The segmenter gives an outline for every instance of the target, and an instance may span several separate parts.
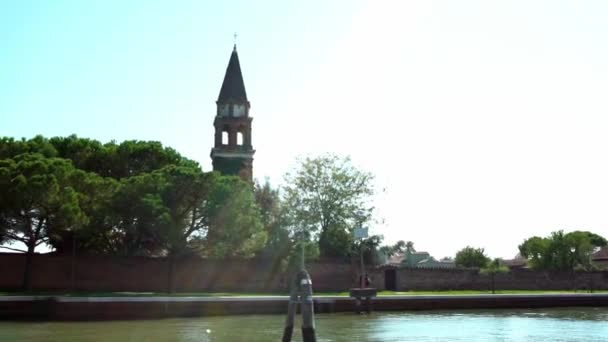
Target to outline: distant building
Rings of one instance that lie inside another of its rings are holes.
[[[604,270],[608,270],[608,246],[604,246],[599,249],[599,250],[592,254],[592,262],[600,269]]]
[[[527,263],[527,259],[523,258],[518,252],[513,259],[501,259],[501,264],[502,264],[506,266],[511,270],[518,269],[530,268],[529,267]]]
[[[388,265],[397,266],[405,266],[413,268],[454,268],[455,264],[453,260],[445,259],[437,260],[428,253],[424,251],[420,252],[416,252],[408,249],[403,253],[399,253],[389,258],[387,262]]]
[[[400,266],[405,258],[405,255],[402,253],[397,253],[387,258],[385,264],[395,266]]]
[[[429,253],[427,252],[418,252],[412,251],[408,248],[405,253],[405,257],[403,261],[403,263],[410,267],[416,267],[419,262],[430,258],[431,257]]]
[[[416,265],[416,267],[421,268],[440,268],[444,269],[451,268],[455,268],[456,266],[454,261],[452,260],[437,260],[431,256],[429,258],[419,261]]]

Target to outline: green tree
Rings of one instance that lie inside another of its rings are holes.
[[[218,176],[212,187],[209,195],[206,200],[209,220],[209,227],[204,240],[204,254],[211,257],[221,258],[230,257],[251,257],[265,246],[267,235],[260,218],[259,209],[255,201],[252,186],[235,176]]]
[[[364,261],[366,265],[377,265],[381,261],[380,252],[380,245],[382,242],[384,237],[381,235],[372,235],[367,238],[356,241],[352,246],[352,250],[354,254],[358,254],[362,252],[363,254]]]
[[[47,139],[40,135],[28,140],[23,137],[20,141],[10,137],[4,137],[0,138],[0,159],[11,159],[21,154],[32,153],[38,153],[45,157],[58,157],[58,153],[52,144],[51,145]]]
[[[105,170],[111,170],[114,166],[110,163],[105,146],[98,141],[84,138],[80,138],[75,135],[71,135],[67,137],[53,137],[47,140],[57,152],[58,157],[71,160],[75,167],[83,170],[96,173],[103,176],[107,176]]]
[[[178,256],[194,253],[219,257],[229,256],[248,257],[259,251],[269,232],[278,232],[274,204],[266,207],[264,224],[269,228],[264,230],[257,205],[250,185],[235,178],[221,176],[215,173],[203,173],[197,163],[181,156],[176,151],[157,142],[139,141],[112,142],[105,144],[73,135],[68,137],[56,137],[49,139],[39,136],[28,140],[24,139],[0,138],[0,156],[8,169],[10,160],[17,160],[22,155],[37,155],[42,164],[47,163],[69,166],[69,176],[57,176],[57,191],[50,183],[45,185],[48,191],[56,191],[57,195],[47,196],[56,203],[64,203],[66,208],[72,203],[77,203],[81,214],[87,219],[79,223],[78,231],[67,225],[68,229],[53,228],[53,234],[42,234],[42,238],[60,253],[67,253],[75,248],[82,253],[98,253],[119,255]],[[6,229],[12,221],[6,217],[11,194],[12,179],[0,191],[3,204],[2,220],[9,223],[0,225],[0,237],[10,242],[15,240],[13,232]],[[55,178],[56,169],[38,167],[38,179]],[[281,239],[280,231],[274,235]],[[20,241],[30,237],[26,234]],[[268,197],[277,197],[271,193]]]
[[[547,258],[547,252],[549,248],[550,243],[549,239],[543,238],[536,236],[527,239],[520,245],[518,247],[521,256],[528,259],[528,262],[532,268],[537,269],[549,269],[551,266],[551,257]]]
[[[31,139],[25,139],[17,140],[7,137],[0,138],[0,159],[12,158],[22,153],[39,153],[46,157],[56,157],[71,160],[75,168],[90,172],[96,173],[101,176],[119,179],[145,173],[149,173],[168,165],[191,166],[199,167],[197,163],[182,156],[172,148],[164,147],[160,142],[150,141],[127,140],[119,144],[114,141],[104,144],[92,139],[83,138],[73,135],[66,137],[53,137],[49,139],[39,135]]]
[[[501,260],[498,258],[496,258],[491,261],[487,263],[487,265],[480,269],[480,273],[485,274],[490,274],[490,285],[492,294],[495,294],[495,275],[498,273],[505,273],[509,272],[509,268],[501,263]]]
[[[165,205],[160,194],[161,190],[164,185],[164,179],[158,174],[145,173],[140,175],[122,179],[119,184],[110,201],[105,224],[96,232],[102,235],[108,252],[115,255],[129,256],[138,255],[160,255],[164,246],[165,227],[170,224],[171,219],[169,210]]]
[[[606,246],[606,239],[596,234],[586,231],[574,231],[569,233],[565,233],[562,230],[553,232],[549,236],[544,238],[536,236],[526,239],[519,247],[520,254],[524,257],[529,259],[529,262],[532,268],[542,270],[572,270],[578,267],[583,269],[591,267],[591,256],[596,247]]]
[[[71,185],[77,191],[80,208],[84,212],[88,219],[78,230],[67,231],[63,230],[49,237],[48,243],[58,254],[73,254],[104,253],[105,240],[97,240],[100,238],[107,238],[107,236],[99,235],[94,234],[103,231],[109,221],[109,205],[111,200],[118,188],[118,181],[111,178],[103,177],[91,172],[77,172],[75,177],[71,177]]]
[[[260,217],[267,235],[267,240],[266,244],[259,254],[260,257],[273,260],[273,262],[278,263],[286,259],[290,254],[295,245],[290,237],[287,228],[287,220],[285,212],[285,207],[280,198],[279,190],[272,187],[267,179],[263,185],[256,182],[254,187],[254,191],[256,202],[260,210]]]
[[[152,173],[160,179],[158,192],[160,201],[165,208],[166,219],[156,229],[161,232],[159,244],[163,246],[165,252],[169,258],[168,285],[168,292],[173,292],[173,272],[175,259],[187,255],[200,254],[200,241],[207,233],[209,226],[209,217],[207,207],[207,199],[218,175],[214,173],[202,173],[201,168],[170,165]]]
[[[471,268],[482,268],[486,266],[490,259],[484,254],[484,248],[475,248],[467,246],[456,253],[455,260],[456,266]]]
[[[292,235],[300,239],[310,239],[318,241],[320,251],[322,256],[346,256],[350,255],[353,243],[352,232],[356,225],[363,225],[371,221],[373,208],[369,202],[374,192],[372,184],[373,176],[369,173],[358,169],[353,166],[349,158],[341,158],[334,155],[328,154],[313,158],[306,158],[300,161],[296,169],[285,176],[285,199]]]
[[[162,146],[161,142],[149,141],[125,141],[120,144],[110,143],[105,145],[110,163],[114,167],[106,171],[108,176],[116,178],[122,178],[144,173],[149,173],[155,170],[158,170],[165,166],[172,165],[198,167],[197,163],[181,156],[180,154],[171,148]]]
[[[212,200],[212,191],[222,177],[215,173],[204,173],[197,167],[169,165],[157,170],[121,179],[105,205],[101,205],[94,220],[98,225],[88,227],[85,231],[90,234],[88,239],[95,244],[96,249],[105,253],[121,255],[166,255],[172,258],[179,257],[189,254],[202,254],[202,243],[208,232],[214,208],[223,205]]]
[[[27,290],[31,289],[31,282],[32,260],[36,247],[49,241],[53,237],[66,231],[75,231],[87,222],[87,217],[81,209],[78,194],[71,184],[71,179],[79,175],[81,171],[76,170],[69,161],[56,158],[46,158],[39,154],[32,154],[28,153],[19,155],[11,159],[0,160],[0,225],[5,232],[5,237],[9,242],[18,241],[23,243],[26,247],[26,262],[23,280],[23,287]]]
[[[209,228],[210,217],[207,208],[210,193],[219,175],[215,173],[203,173],[199,168],[171,165],[154,172],[161,180],[161,186],[158,190],[161,201],[166,208],[168,219],[162,229],[165,233],[165,247],[167,254],[176,256],[193,253],[197,249],[190,242],[204,237]]]
[[[113,141],[102,145],[99,141],[71,136],[65,137],[56,137],[49,139],[49,143],[54,147],[59,157],[72,160],[76,167],[90,172],[94,172],[102,176],[120,179],[154,171],[170,165],[199,167],[197,163],[181,156],[178,152],[171,148],[163,146],[160,142],[150,141],[127,140],[118,144]]]
[[[181,186],[172,183],[164,168],[179,166],[198,174],[199,178],[202,173],[198,164],[183,157],[173,150],[157,142],[139,141],[126,141],[119,144],[112,142],[103,145],[97,141],[72,135],[67,137],[56,137],[48,139],[38,136],[32,139],[15,140],[11,138],[0,138],[0,155],[9,158],[19,153],[40,153],[46,156],[63,158],[71,161],[76,168],[87,171],[86,175],[97,175],[84,178],[75,186],[81,194],[81,204],[89,219],[89,223],[75,235],[71,232],[64,232],[48,241],[60,253],[66,253],[75,245],[80,252],[105,253],[124,255],[158,255],[174,249],[167,240],[173,235],[167,233],[169,224],[179,219],[167,211],[173,206],[183,206],[191,196],[177,196],[180,200],[172,201],[166,199],[167,194]],[[197,189],[196,180],[191,177],[181,189]],[[172,244],[179,244],[174,239]]]
[[[605,238],[597,234],[587,231],[574,231],[570,233],[567,234],[570,235],[581,235],[586,237],[591,245],[595,247],[600,247],[607,246],[608,244],[608,240]]]
[[[379,251],[386,255],[386,256],[390,258],[391,256],[399,254],[404,253],[409,243],[410,245],[411,243],[411,250],[416,251],[414,250],[413,249],[413,243],[410,241],[406,242],[402,240],[398,240],[395,244],[388,246],[390,245],[380,247]]]

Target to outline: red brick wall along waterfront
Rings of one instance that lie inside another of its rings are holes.
[[[283,271],[279,263],[268,260],[230,260],[178,259],[174,262],[171,282],[169,282],[170,262],[165,258],[90,256],[78,256],[74,261],[74,273],[72,278],[72,256],[36,255],[33,262],[32,279],[33,289],[39,291],[66,291],[111,292],[121,291],[144,292],[167,292],[170,285],[175,292],[263,292],[286,293],[291,276]],[[579,272],[536,272],[528,270],[515,270],[509,273],[495,275],[495,289],[532,290],[584,290],[590,288],[608,290],[608,272],[583,273]],[[479,274],[476,270],[457,270],[396,268],[395,287],[399,291],[418,290],[428,291],[441,290],[489,290],[491,276]],[[313,282],[314,292],[345,291],[356,285],[358,274],[357,264],[332,261],[308,262],[307,269]],[[15,253],[0,253],[0,290],[20,290],[25,262],[25,255]],[[373,286],[385,290],[385,271],[391,267],[380,267],[370,271]]]

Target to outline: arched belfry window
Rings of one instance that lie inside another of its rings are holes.
[[[242,146],[244,142],[243,137],[243,133],[239,131],[238,133],[237,131],[237,144],[238,146]]]
[[[223,131],[222,132],[222,145],[228,145],[229,143],[229,132],[225,130]]]

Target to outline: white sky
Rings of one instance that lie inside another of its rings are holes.
[[[296,90],[282,122],[276,124],[282,129],[272,139],[291,143],[275,147],[269,155],[260,144],[256,169],[278,177],[270,170],[276,154],[290,156],[293,150],[316,153],[328,150],[352,155],[354,161],[377,176],[378,187],[387,191],[378,198],[377,205],[387,225],[374,229],[390,242],[400,239],[415,241],[415,246],[438,257],[454,255],[457,250],[467,245],[482,247],[493,257],[513,257],[517,252],[517,245],[532,234],[544,236],[555,230],[587,229],[608,236],[608,164],[604,156],[608,147],[607,80],[606,9],[574,2],[567,5],[546,2],[535,6],[527,2],[455,2],[374,2],[366,5],[353,17],[349,34],[337,44],[330,60]],[[264,108],[253,99],[255,116],[265,117]]]

